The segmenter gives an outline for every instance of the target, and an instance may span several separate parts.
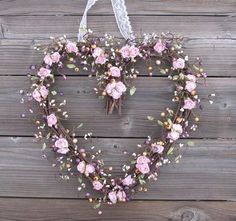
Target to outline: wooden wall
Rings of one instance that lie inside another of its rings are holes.
[[[148,192],[137,194],[132,202],[113,206],[105,206],[101,217],[97,213],[76,189],[76,181],[63,182],[58,179],[56,168],[52,168],[49,162],[43,159],[40,145],[32,141],[32,135],[35,129],[29,121],[19,116],[26,110],[20,102],[19,90],[29,86],[26,75],[29,65],[41,61],[42,56],[33,50],[34,43],[48,40],[49,36],[60,36],[64,34],[75,39],[78,27],[78,22],[85,7],[86,0],[11,0],[0,0],[0,220],[8,221],[61,220],[96,220],[109,221],[113,220],[178,221],[232,221],[236,220],[236,87],[236,0],[127,0],[127,6],[135,33],[171,31],[185,36],[185,47],[191,59],[199,55],[204,61],[204,65],[209,76],[207,87],[202,87],[200,91],[201,96],[205,97],[210,93],[216,93],[215,103],[211,105],[204,103],[204,109],[201,114],[201,123],[197,132],[183,142],[194,141],[195,146],[182,148],[183,159],[179,164],[162,167],[159,181],[151,184]],[[70,76],[67,85],[58,81],[68,100],[70,119],[65,123],[69,126],[83,122],[85,126],[81,130],[81,134],[91,130],[96,137],[88,145],[95,145],[103,150],[105,161],[114,167],[114,173],[119,174],[121,163],[128,160],[128,155],[123,155],[123,150],[128,149],[130,153],[136,150],[136,144],[142,142],[143,138],[150,134],[154,136],[160,132],[145,119],[147,115],[158,116],[165,107],[170,105],[166,98],[171,98],[172,88],[167,79],[157,75],[151,78],[146,76],[146,70],[141,67],[142,76],[137,82],[137,93],[127,101],[122,118],[116,115],[106,116],[101,102],[96,97],[92,89],[96,81],[82,76]],[[109,0],[99,1],[91,11],[88,19],[89,27],[97,34],[109,33],[119,36]]]

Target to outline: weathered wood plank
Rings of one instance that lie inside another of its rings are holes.
[[[104,102],[98,99],[95,94],[93,89],[96,85],[96,80],[85,77],[69,77],[67,81],[58,80],[58,88],[66,94],[59,99],[68,98],[66,110],[68,110],[70,118],[64,123],[69,127],[75,126],[83,122],[84,126],[79,132],[80,136],[89,131],[93,132],[94,136],[111,137],[145,137],[148,135],[156,136],[161,132],[159,127],[157,127],[147,120],[147,115],[155,116],[159,118],[159,113],[167,107],[176,107],[172,101],[171,103],[173,86],[167,79],[157,77],[155,78],[146,77],[140,78],[136,82],[137,91],[135,95],[131,97],[127,96],[127,102],[124,101],[123,115],[121,117],[115,114],[107,116],[105,113]],[[200,86],[200,95],[205,98],[212,93],[216,93],[215,104],[211,105],[208,102],[203,100],[205,108],[200,114],[201,123],[199,129],[190,135],[193,137],[208,138],[235,138],[236,114],[235,90],[236,78],[219,79],[215,78],[208,78],[208,87]],[[21,97],[19,94],[20,89],[29,87],[29,83],[25,76],[17,77],[12,77],[2,76],[0,79],[1,83],[0,94],[0,125],[0,135],[31,135],[35,129],[34,125],[29,121],[20,117],[21,113],[25,113],[26,106],[19,103]]]
[[[236,76],[236,41],[228,39],[186,39],[185,44],[186,52],[189,56],[190,59],[194,59],[197,57],[201,57],[203,61],[204,67],[207,72],[208,76]],[[0,41],[0,75],[25,75],[28,70],[28,67],[32,64],[36,64],[41,62],[43,56],[42,53],[37,53],[33,48],[33,41],[29,40],[8,40],[4,39]],[[140,66],[139,69],[141,74],[147,74],[146,68],[144,66]],[[79,74],[88,74],[87,72]],[[159,75],[156,72],[155,75]]]
[[[236,173],[235,169],[236,165],[236,140],[194,140],[195,146],[191,147],[184,146],[180,151],[184,157],[179,164],[173,164],[162,167],[160,177],[158,182],[152,182],[149,186],[148,192],[135,194],[135,199],[155,199],[178,200],[236,200],[236,192],[235,188],[236,178]],[[52,168],[51,165],[54,158],[52,152],[48,149],[48,154],[49,162],[41,157],[42,153],[40,144],[32,142],[32,138],[10,137],[2,137],[0,140],[0,153],[1,157],[0,166],[0,197],[30,197],[63,198],[84,198],[84,192],[78,192],[77,189],[78,184],[76,179],[72,179],[68,182],[60,181],[58,175],[58,168]],[[143,142],[143,139],[103,139],[93,139],[89,141],[80,141],[81,145],[86,149],[95,146],[95,151],[100,149],[107,169],[109,165],[113,167],[114,176],[122,176],[121,167],[124,163],[128,163],[130,156],[133,152],[138,152],[137,143]],[[87,191],[91,190],[91,186],[87,185]],[[122,153],[128,150],[128,154]],[[186,144],[188,141],[182,141]]]
[[[183,15],[187,14],[196,15],[235,15],[236,11],[236,4],[234,0],[226,0],[222,1],[212,0],[190,0],[192,1],[186,0],[177,1],[171,0],[164,1],[146,0],[135,0],[135,5],[133,1],[126,1],[126,4],[129,14],[142,15],[142,14],[151,15],[159,15],[174,14]],[[76,1],[72,0],[67,0],[66,2],[61,0],[50,0],[52,1],[41,0],[40,2],[36,0],[24,0],[12,1],[2,0],[1,2],[0,15],[76,15],[81,15],[84,10],[86,2],[85,0],[80,0]],[[109,15],[113,13],[110,1],[106,0],[107,1],[100,1],[88,12],[91,14],[96,14],[94,15],[102,14]]]
[[[145,32],[166,32],[170,31],[191,38],[236,38],[236,17],[230,17],[188,16],[131,16],[130,18],[135,33],[138,34]],[[2,31],[5,38],[34,39],[44,39],[50,36],[60,36],[65,34],[69,37],[76,38],[77,34],[79,16],[5,16],[7,17],[2,16],[0,19],[0,24],[2,24]],[[108,33],[116,36],[120,36],[115,20],[114,16],[92,16],[88,18],[89,28],[93,30],[95,34],[102,35]]]
[[[194,220],[203,221],[207,220],[222,221],[232,221],[236,219],[236,202],[206,202],[178,201],[174,202],[170,201],[151,201],[147,202],[143,201],[136,202],[132,202],[125,204],[121,204],[114,206],[105,205],[102,209],[104,213],[100,216],[97,215],[97,210],[93,210],[87,201],[77,200],[45,199],[16,199],[0,199],[0,220],[17,221],[36,221],[55,220],[62,221],[66,220],[70,221],[75,220],[80,221],[84,220],[105,221],[115,220],[136,221],[142,221],[140,220],[151,221],[155,220],[162,221],[167,221]]]

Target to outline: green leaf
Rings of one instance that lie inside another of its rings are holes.
[[[55,91],[51,91],[51,94],[54,96],[58,93],[54,90]]]
[[[147,116],[147,119],[151,121],[153,121],[155,118],[152,116]]]
[[[83,123],[80,123],[77,127],[77,129],[81,128],[83,125]]]
[[[43,143],[42,148],[43,152],[45,150],[47,146],[46,147],[46,143]]]
[[[163,126],[163,122],[159,120],[157,120],[158,125]]]
[[[70,69],[72,69],[76,67],[74,64],[67,64],[67,67]]]
[[[190,147],[195,145],[193,141],[188,141],[187,143],[188,147],[189,145]]]
[[[94,206],[94,209],[98,209],[101,205],[100,201],[99,203]]]
[[[166,71],[163,69],[161,69],[160,72],[162,74],[166,74]]]
[[[129,90],[131,96],[135,94],[136,90],[136,87],[134,86],[130,88],[130,92]]]
[[[174,149],[174,147],[172,147],[168,150],[167,155],[168,155],[172,154]]]

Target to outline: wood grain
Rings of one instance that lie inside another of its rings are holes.
[[[55,200],[47,199],[0,199],[0,219],[10,221],[50,221],[54,220],[61,221],[80,221],[84,220],[105,221],[115,220],[136,221],[196,221],[194,220],[203,221],[209,220],[220,221],[234,221],[236,218],[236,202],[206,202],[178,201],[174,202],[170,201],[151,201],[147,202],[141,201],[135,202],[131,202],[127,204],[121,204],[114,206],[104,206],[102,216],[97,216],[97,210],[93,210],[88,202],[79,200],[64,200],[59,199]],[[30,208],[30,212],[27,212],[26,208]]]
[[[126,4],[129,14],[142,15],[170,15],[174,14],[183,15],[227,15],[233,16],[236,12],[236,4],[234,0],[226,0],[222,1],[212,0],[167,0],[163,1],[147,0],[136,0],[134,1],[126,1]],[[85,0],[70,0],[64,1],[62,0],[52,1],[41,0],[40,2],[36,0],[20,0],[14,1],[2,0],[1,2],[0,15],[81,15],[84,10],[86,2]],[[104,0],[96,3],[96,4],[89,12],[89,14],[98,15],[98,14],[109,15],[113,14],[111,4],[109,0]]]
[[[190,60],[194,60],[196,57],[200,57],[203,61],[204,68],[207,72],[208,76],[236,76],[236,41],[229,39],[186,39],[184,44],[185,50],[188,55]],[[39,64],[41,61],[43,56],[42,53],[36,52],[33,48],[37,41],[26,40],[8,39],[2,39],[0,42],[0,75],[24,75],[28,72],[28,67],[32,64]],[[148,74],[146,67],[142,65],[137,65],[139,70],[142,75]],[[86,75],[89,73],[81,71],[80,75]],[[160,74],[155,72],[155,76]]]
[[[186,145],[179,150],[183,157],[179,164],[173,164],[162,167],[159,181],[150,183],[148,192],[135,194],[134,199],[196,200],[236,200],[236,189],[235,191],[236,175],[235,171],[236,163],[236,144],[235,140],[201,140],[195,139],[193,147],[187,147],[187,140],[181,141]],[[1,159],[0,166],[0,197],[30,197],[61,198],[84,198],[84,192],[77,192],[78,182],[73,177],[69,182],[61,181],[59,178],[58,168],[52,168],[51,165],[54,161],[54,154],[49,150],[47,151],[48,161],[42,158],[41,145],[37,143],[32,142],[32,138],[13,137],[7,138],[0,138],[0,150]],[[140,151],[137,147],[137,143],[143,143],[143,139],[111,139],[103,138],[86,141],[80,140],[80,145],[89,150],[91,146],[95,146],[94,152],[101,149],[106,168],[112,165],[114,177],[120,176],[124,173],[120,170],[122,165],[129,162],[131,153]],[[90,192],[91,188],[90,183],[85,190]],[[125,155],[124,151],[129,151]]]
[[[219,38],[234,39],[236,36],[236,17],[227,17],[191,16],[129,16],[135,33],[139,35],[145,32],[148,33],[156,32],[158,33],[171,31],[173,33],[177,33],[186,37],[187,38]],[[49,38],[49,36],[61,36],[65,34],[70,38],[76,38],[78,29],[78,22],[79,16],[4,16],[0,17],[0,24],[3,26],[0,32],[3,37],[10,39],[42,39]],[[104,35],[105,32],[119,37],[120,35],[115,20],[114,16],[90,16],[88,19],[88,27],[98,35]]]
[[[157,77],[153,78],[147,77],[140,78],[136,82],[137,91],[135,95],[131,97],[127,96],[127,102],[124,100],[123,114],[120,118],[116,113],[108,116],[105,114],[104,101],[97,99],[93,89],[96,85],[96,80],[78,76],[74,77],[70,76],[67,81],[59,80],[57,86],[59,91],[65,92],[65,96],[59,98],[60,100],[66,98],[68,103],[66,108],[70,116],[68,120],[63,123],[70,128],[83,122],[84,126],[81,130],[79,134],[83,134],[89,131],[93,132],[94,136],[111,137],[145,137],[149,135],[156,136],[161,132],[159,127],[157,127],[151,122],[147,120],[147,114],[159,118],[159,114],[167,107],[175,108],[175,104],[171,102],[173,90],[173,85],[168,79]],[[207,87],[200,85],[199,92],[202,99],[204,110],[196,113],[200,115],[201,122],[199,128],[196,132],[191,133],[191,137],[204,138],[235,138],[235,133],[236,117],[235,113],[236,107],[235,98],[235,90],[236,78],[230,78],[223,79],[214,78],[209,78],[207,82]],[[21,113],[26,113],[26,105],[19,103],[21,97],[19,94],[20,89],[27,89],[29,86],[29,82],[25,76],[17,77],[12,77],[2,76],[0,79],[1,83],[0,94],[0,125],[0,135],[24,135],[31,136],[35,128],[31,121],[20,117]],[[211,105],[205,100],[210,93],[216,93],[214,100],[215,104]],[[31,115],[28,114],[25,116],[30,119]]]

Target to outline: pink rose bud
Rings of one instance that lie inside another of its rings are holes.
[[[139,48],[138,48],[133,45],[129,48],[129,57],[134,58],[140,54],[139,52]]]
[[[51,70],[47,69],[43,67],[42,66],[37,74],[38,74],[38,77],[39,75],[42,79],[47,77],[50,76]]]
[[[166,48],[165,44],[161,43],[162,42],[157,42],[154,47],[154,50],[158,52],[158,53],[162,53]]]
[[[51,56],[52,62],[54,63],[58,63],[60,60],[61,56],[58,52],[54,52]]]
[[[59,148],[58,149],[57,152],[63,154],[67,154],[65,153],[69,152],[69,148],[68,148],[69,146],[68,141],[64,138],[59,138],[55,143],[55,147]]]
[[[175,131],[172,131],[168,133],[167,138],[168,138],[172,141],[175,141],[179,139],[180,135],[179,133]]]
[[[181,58],[177,58],[179,59],[173,61],[173,68],[176,69],[183,69],[185,66],[185,60]]]
[[[179,124],[173,124],[172,126],[172,130],[173,130],[181,134],[182,134],[183,130],[182,126]]]
[[[152,148],[152,152],[155,153],[161,154],[163,152],[164,148],[163,146],[159,145],[154,145]]]
[[[41,94],[42,98],[46,99],[48,95],[49,91],[48,90],[45,86],[41,86],[39,90],[40,94]]]
[[[95,61],[96,64],[105,64],[107,60],[106,56],[103,54],[102,54],[98,56]]]
[[[108,196],[109,200],[113,203],[111,204],[116,204],[117,202],[117,196],[115,191],[112,191],[108,193]]]
[[[51,127],[55,125],[56,125],[57,121],[57,118],[53,112],[52,114],[48,115],[47,118],[47,122],[49,127]]]
[[[120,98],[122,95],[123,94],[117,91],[118,90],[113,89],[111,94],[109,95],[113,97],[114,100],[115,98],[115,100]]]
[[[187,77],[189,81],[196,82],[196,77],[194,75],[190,74],[188,74]]]
[[[89,175],[90,174],[95,172],[95,167],[91,164],[87,164],[85,170],[85,174]]]
[[[196,86],[196,83],[191,81],[186,81],[185,89],[190,92],[193,92],[191,91],[195,90]]]
[[[183,108],[186,109],[190,109],[188,110],[194,109],[196,105],[196,101],[191,100],[193,99],[188,98],[184,100],[184,104]]]
[[[123,82],[120,81],[116,83],[115,89],[120,93],[124,93],[126,90],[127,89]]]
[[[86,166],[86,165],[85,161],[82,161],[78,163],[77,168],[78,171],[83,174],[85,172]]]
[[[129,48],[130,50],[130,46],[128,45],[123,46],[120,50],[120,52],[123,58],[129,58],[130,52]]]
[[[68,53],[74,53],[72,52],[77,53],[78,51],[78,49],[76,43],[75,43],[68,41],[66,45],[66,49]]]
[[[148,164],[147,163],[143,163],[141,164],[136,164],[136,168],[143,174],[146,174],[150,172],[150,169]]]
[[[52,60],[50,54],[47,54],[44,58],[45,65],[46,64],[50,66],[52,65]]]
[[[103,184],[101,182],[97,181],[93,181],[93,188],[96,190],[101,190],[103,188]]]
[[[104,52],[100,47],[96,47],[94,50],[92,55],[94,56],[92,57],[97,57],[103,54],[104,54]]]
[[[118,190],[117,195],[117,199],[122,202],[125,202],[126,200],[126,193],[122,190]]]
[[[113,66],[110,68],[111,74],[113,77],[120,77],[120,69],[117,67]]]
[[[32,92],[32,96],[37,102],[41,102],[42,98],[41,97],[40,91],[39,93],[38,89],[36,89]]]
[[[133,184],[134,181],[132,177],[130,176],[132,175],[129,175],[122,180],[122,184],[125,186],[129,186]]]
[[[150,163],[150,159],[145,156],[139,156],[137,159],[137,164],[139,164]]]

